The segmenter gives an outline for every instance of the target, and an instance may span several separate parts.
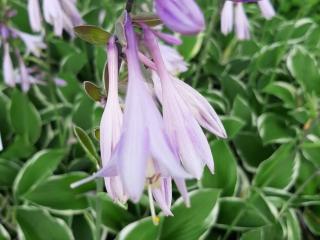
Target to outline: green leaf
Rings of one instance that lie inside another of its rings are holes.
[[[41,121],[40,116],[36,109],[26,96],[17,90],[15,90],[12,96],[12,100],[10,108],[10,113],[11,123],[16,133],[24,137],[31,143],[35,143],[40,136],[41,130]]]
[[[273,43],[272,45],[268,45],[263,47],[260,51],[255,57],[254,61],[251,62],[256,65],[258,70],[263,70],[272,69],[276,68],[284,53],[285,53],[285,49],[283,49],[287,46],[280,43]]]
[[[80,92],[82,92],[81,86],[79,83],[79,81],[76,76],[72,73],[68,72],[69,73],[64,72],[59,74],[59,77],[65,80],[67,84],[64,86],[57,89],[58,93],[60,94],[63,99],[65,99],[70,102],[73,103],[76,97],[79,93]]]
[[[83,40],[88,42],[92,44],[99,45],[106,45],[111,35],[110,33],[106,31],[99,27],[90,25],[82,25],[74,28],[74,30],[77,36]]]
[[[26,162],[26,163],[19,172],[15,180],[13,188],[14,192],[17,196],[22,196],[30,190],[35,187],[48,177],[51,175],[63,158],[65,153],[64,150],[43,150],[34,155],[31,159]]]
[[[96,165],[100,164],[99,163],[99,159],[100,159],[96,152],[95,148],[90,138],[86,132],[82,129],[80,127],[74,126],[74,133],[82,147],[88,156],[91,161]]]
[[[86,93],[91,99],[95,101],[100,102],[103,96],[101,93],[101,89],[97,86],[91,82],[87,81],[86,80],[83,84],[84,89]]]
[[[307,109],[304,107],[298,107],[300,108],[296,108],[289,112],[290,117],[291,116],[300,123],[303,124],[305,124],[308,120],[310,115],[308,109]]]
[[[307,226],[312,233],[317,236],[320,236],[320,215],[320,207],[318,206],[316,207],[308,208],[304,211],[303,216],[304,221]]]
[[[316,166],[320,167],[320,160],[319,156],[320,148],[320,141],[315,141],[317,142],[306,142],[302,144],[302,152],[304,156],[305,157],[310,161],[316,165]]]
[[[26,158],[30,156],[35,151],[35,147],[26,139],[22,136],[17,135],[13,140],[10,145],[6,146],[6,147],[1,155],[1,157],[6,159],[21,158]]]
[[[211,143],[211,148],[214,155],[215,171],[214,176],[207,168],[205,171],[201,181],[202,186],[206,188],[218,188],[222,189],[221,196],[230,196],[234,193],[237,182],[237,163],[235,158],[230,148],[227,143],[223,141],[218,140]]]
[[[103,225],[113,232],[118,232],[122,229],[129,223],[135,220],[134,216],[128,211],[113,201],[104,193],[100,193],[95,197],[91,197],[90,200],[90,204],[92,208],[96,208],[96,201],[98,200],[100,204],[101,210],[101,218]]]
[[[218,218],[217,222],[217,226],[227,229],[238,230],[245,230],[264,226],[272,223],[275,219],[275,207],[270,204],[262,193],[254,191],[247,199],[243,199],[232,197],[228,197],[220,199],[220,206]]]
[[[124,228],[122,230],[119,234],[117,239],[120,240],[138,240],[136,239],[142,240],[146,240],[157,239],[158,233],[160,229],[159,226],[155,226],[152,221],[150,216],[149,218],[144,218],[138,221],[132,223],[128,225]]]
[[[250,106],[247,101],[240,96],[238,94],[235,99],[233,105],[233,107],[231,113],[232,115],[241,119],[247,124],[251,124],[252,120],[252,113],[250,107]]]
[[[77,240],[94,240],[94,223],[89,219],[88,215],[74,215],[72,221],[72,227],[74,238]]]
[[[287,234],[287,239],[294,240],[299,240],[303,239],[300,237],[302,236],[301,232],[300,225],[296,212],[292,209],[291,209],[287,212],[286,216]]]
[[[246,85],[242,82],[241,82],[239,78],[235,77],[226,76],[221,79],[222,91],[229,101],[232,104],[237,96],[240,96],[244,98],[247,96],[248,90],[246,89]]]
[[[0,240],[9,240],[11,239],[9,234],[5,228],[0,224]]]
[[[221,117],[222,122],[224,127],[225,127],[227,134],[227,135],[229,139],[233,139],[240,131],[245,125],[245,123],[242,119],[232,116],[225,116]]]
[[[74,111],[72,115],[72,120],[74,124],[82,128],[83,129],[88,130],[92,128],[94,105],[95,103],[85,96],[83,96],[79,99],[78,99],[77,103],[74,108]]]
[[[295,137],[295,133],[294,129],[290,128],[283,118],[273,113],[264,113],[259,117],[257,121],[257,125],[260,137],[262,138],[264,144],[279,143],[285,143],[289,142]]]
[[[69,72],[76,75],[77,74],[81,71],[81,70],[87,63],[87,55],[83,52],[75,52],[64,57],[61,62],[61,67],[60,71],[67,73]]]
[[[204,36],[205,35],[201,33],[201,34],[194,36],[181,36],[181,39],[183,43],[180,45],[179,45],[178,49],[179,51],[186,60],[190,60],[191,59],[197,55],[201,48]]]
[[[297,177],[299,170],[300,161],[298,156],[297,156],[294,144],[290,143],[281,146],[266,160],[260,165],[256,174],[253,180],[253,185],[259,187],[269,187],[282,189],[286,189],[290,188],[295,181]]]
[[[235,142],[236,150],[240,156],[246,168],[247,169],[251,171],[256,171],[255,170],[263,160],[267,158],[272,154],[273,150],[270,146],[264,146],[262,143],[261,139],[257,134],[256,132],[244,132],[239,134],[238,135],[233,142]]]
[[[9,98],[2,93],[0,91],[0,123],[1,121],[0,128],[0,133],[4,136],[5,136],[11,132],[12,132],[11,125],[10,127],[9,114],[8,108],[9,106]]]
[[[86,175],[88,174],[72,172],[74,173],[63,174],[65,175],[52,176],[31,190],[23,196],[23,198],[35,204],[43,206],[60,213],[75,213],[80,212],[84,210],[88,207],[88,202],[85,193],[86,193],[95,189],[95,185],[94,182],[72,189],[70,186],[71,184],[80,180],[88,176]],[[58,197],[51,197],[56,195]]]
[[[2,159],[0,159],[0,187],[11,187],[14,180],[20,168],[20,166],[13,161]]]
[[[291,51],[289,56],[287,60],[287,65],[289,70],[292,75],[301,85],[306,91],[310,93],[314,92],[320,95],[320,77],[319,66],[317,62],[313,56],[309,52],[304,49],[300,47],[296,47]]]
[[[198,239],[209,231],[211,226],[215,223],[218,208],[217,207],[216,203],[220,195],[220,191],[215,189],[200,189],[202,190],[197,190],[190,193],[191,207],[189,208],[186,207],[181,198],[176,202],[172,208],[172,212],[175,217],[165,218],[162,226],[162,230],[160,239],[167,240],[165,239],[185,240],[189,240]]]
[[[290,84],[285,82],[277,81],[279,82],[273,82],[268,85],[267,86],[263,91],[271,95],[273,95],[277,97],[282,100],[285,104],[286,107],[290,108],[294,108],[296,105],[296,99],[297,95],[296,90],[293,85]]]
[[[46,212],[40,209],[35,208],[31,207],[24,206],[16,208],[16,218],[24,236],[25,240],[72,240],[74,239],[71,232],[66,223],[62,220],[51,216]]]
[[[251,230],[246,232],[241,236],[240,240],[276,240],[285,239],[283,235],[283,231],[280,225],[280,224],[275,225],[274,223],[273,225],[267,226],[262,227]]]

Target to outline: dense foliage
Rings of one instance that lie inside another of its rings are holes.
[[[70,184],[95,172],[99,163],[98,127],[103,109],[83,89],[83,82],[90,81],[100,88],[98,96],[93,85],[87,86],[87,91],[93,90],[97,98],[104,94],[102,78],[106,59],[105,46],[91,45],[78,38],[72,39],[66,34],[62,40],[54,36],[50,26],[46,26],[46,49],[40,58],[28,56],[24,59],[28,65],[33,65],[47,73],[44,85],[33,85],[29,92],[24,93],[17,88],[7,88],[0,79],[0,131],[3,148],[0,154],[0,239],[52,240],[85,239],[174,239],[194,240],[199,239],[255,239],[317,239],[320,235],[320,124],[320,69],[320,21],[318,0],[273,1],[278,15],[270,21],[263,20],[254,4],[246,6],[251,24],[252,40],[237,41],[232,34],[225,37],[219,31],[219,12],[222,4],[217,1],[202,0],[198,2],[205,14],[207,25],[206,31],[198,36],[182,37],[183,44],[176,47],[189,63],[189,70],[182,74],[181,78],[200,91],[210,102],[221,117],[228,134],[228,140],[218,139],[207,133],[215,160],[215,175],[206,170],[201,181],[190,180],[188,186],[191,196],[191,208],[186,208],[175,189],[175,202],[172,210],[174,217],[160,217],[160,226],[154,226],[151,222],[147,196],[143,197],[139,204],[129,202],[125,205],[116,204],[104,193],[103,181],[99,179],[75,189],[70,189]],[[78,6],[86,23],[99,26],[111,32],[124,7],[124,1],[106,0],[78,0]],[[11,0],[2,2],[16,10],[18,14],[10,20],[12,25],[26,32],[31,32],[27,16],[27,10],[25,1]],[[52,79],[55,75],[66,81],[66,86],[57,86]],[[150,1],[138,0],[135,11],[139,12],[139,6]],[[105,9],[105,17],[101,14]]]

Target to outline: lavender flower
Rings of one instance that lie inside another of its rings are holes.
[[[26,54],[32,53],[34,55],[38,57],[40,57],[41,53],[41,50],[46,48],[46,44],[43,41],[43,36],[39,35],[33,35],[26,33],[20,31],[15,29],[12,29],[13,32],[23,41],[26,46]]]
[[[179,94],[176,89],[169,73],[166,68],[162,58],[161,53],[154,35],[147,27],[144,27],[145,41],[157,67],[157,72],[161,80],[162,94],[163,117],[164,117],[165,126],[170,142],[171,146],[176,152],[186,170],[196,178],[200,178],[205,164],[213,171],[213,161],[211,151],[207,140],[196,120]]]
[[[175,86],[181,97],[186,102],[189,109],[200,125],[205,128],[209,131],[218,136],[225,139],[227,135],[222,123],[217,114],[206,99],[198,92],[194,89],[184,82],[175,77],[180,73],[187,70],[187,64],[182,57],[175,49],[160,43],[158,44],[162,56],[166,56],[163,59],[165,66],[167,70],[172,76],[173,81]],[[156,95],[160,102],[162,102],[162,92],[161,83],[159,78],[156,72],[157,68],[153,61],[149,59],[144,55],[140,52],[140,60],[147,66],[152,69],[152,79],[154,84],[154,88]]]
[[[249,24],[249,22],[243,7],[243,4],[241,3],[237,3],[235,9],[235,27],[237,37],[239,40],[243,40],[250,39]]]
[[[3,70],[4,80],[7,85],[11,87],[14,87],[15,85],[15,75],[13,66],[12,61],[10,55],[9,43],[4,43],[4,48],[3,65]]]
[[[16,83],[19,83],[21,86],[23,92],[27,92],[30,88],[32,84],[38,84],[45,85],[45,84],[39,76],[36,77],[31,74],[32,73],[32,69],[26,67],[26,66],[21,56],[19,55],[18,54],[19,70],[20,71],[16,71]]]
[[[32,35],[4,25],[1,25],[0,28],[4,56],[3,57],[3,72],[4,80],[7,86],[13,87],[17,84],[20,84],[23,91],[27,92],[32,84],[46,84],[43,80],[45,76],[42,72],[37,74],[37,68],[28,68],[24,62],[23,58],[20,53],[18,49],[14,46],[9,45],[11,39],[19,39],[25,43],[26,47],[26,55],[31,53],[39,58],[41,54],[41,50],[45,48],[46,46],[42,39],[42,35]],[[10,56],[10,49],[14,52],[19,66],[15,69]],[[59,86],[65,85],[65,81],[58,78],[54,78],[54,82]]]
[[[221,12],[221,32],[225,35],[229,34],[232,31],[233,27],[233,2],[228,0],[226,0]]]
[[[183,168],[170,146],[165,133],[161,115],[155,104],[150,94],[145,81],[139,64],[137,43],[130,17],[126,14],[125,29],[127,44],[126,54],[128,65],[128,84],[122,128],[120,139],[111,155],[111,159],[108,162],[97,174],[72,185],[75,187],[96,177],[109,177],[120,176],[124,188],[124,192],[135,202],[139,200],[144,188],[147,183],[151,209],[154,216],[153,197],[166,215],[171,215],[170,209],[171,201],[171,183],[170,177],[174,177],[180,179],[184,179],[190,176]]]
[[[29,0],[28,3],[28,10],[29,20],[31,28],[34,32],[37,32],[41,31],[41,23],[42,19],[41,18],[41,14],[40,10],[39,1],[37,0]]]
[[[196,34],[200,32],[204,29],[205,25],[204,17],[199,7],[194,0],[155,0],[155,8],[158,15],[165,24],[168,27],[172,30],[180,33],[189,35],[190,34]]]
[[[187,65],[175,49],[165,45],[158,45],[157,37],[170,44],[177,44],[181,42],[171,35],[165,34],[150,28],[142,23],[144,42],[149,51],[145,53],[145,49],[141,47],[141,53],[138,48],[141,36],[136,36],[130,17],[126,11],[124,15],[125,54],[128,71],[128,83],[123,116],[119,104],[118,89],[118,50],[113,36],[110,41],[108,47],[109,92],[107,101],[100,125],[102,168],[92,176],[72,184],[73,188],[98,177],[104,177],[106,181],[106,188],[113,199],[119,200],[123,197],[129,198],[135,202],[139,200],[146,185],[149,198],[149,203],[154,222],[157,222],[154,206],[155,199],[165,215],[173,215],[170,209],[172,198],[172,179],[176,184],[178,189],[187,205],[190,205],[187,188],[185,180],[192,176],[199,179],[206,164],[213,173],[214,163],[210,147],[201,126],[207,129],[220,137],[226,138],[226,133],[219,118],[206,99],[195,90],[174,76],[187,70]],[[165,23],[175,31],[189,34],[201,31],[204,26],[203,15],[193,0],[188,0],[183,3],[177,0],[170,0],[160,1],[156,0],[156,8],[159,15]],[[149,82],[145,81],[139,59],[153,71],[154,90]],[[162,105],[162,116],[156,104],[151,93],[155,93]],[[117,183],[112,183],[111,179],[118,179]],[[148,53],[152,56],[152,60],[148,58]]]
[[[126,190],[133,201],[138,201],[142,193],[146,177],[147,163],[154,167],[149,169],[147,175],[152,176],[159,174],[165,176],[174,176],[183,178],[188,176],[175,159],[175,155],[171,150],[165,136],[164,129],[160,113],[157,108],[146,87],[139,64],[137,49],[137,44],[130,17],[127,15],[125,26],[127,41],[127,46],[126,53],[128,64],[129,81],[127,90],[126,105],[124,113],[123,131],[118,145],[113,158],[114,160],[118,159],[118,169]]]
[[[76,7],[76,0],[43,0],[43,12],[44,18],[46,22],[53,26],[54,30],[54,34],[57,36],[62,36],[63,30],[68,31],[69,35],[74,36],[73,27],[81,24],[84,22],[79,12]],[[41,31],[41,16],[39,4],[39,0],[28,0],[28,10],[29,20],[31,27],[33,31]]]
[[[118,89],[118,52],[114,36],[109,40],[108,49],[108,66],[109,78],[108,97],[102,117],[100,125],[100,144],[102,164],[103,167],[106,167],[109,163],[111,159],[111,156],[116,146],[119,141],[121,132],[122,120],[123,116],[119,102]],[[124,190],[123,185],[119,176],[112,177],[106,177],[105,180],[106,189],[110,196],[113,200],[122,202],[126,202],[127,198]]]
[[[257,3],[261,11],[263,16],[268,20],[274,17],[275,13],[274,9],[269,0],[226,0],[222,9],[221,14],[221,32],[225,35],[229,34],[233,28],[233,24],[235,24],[235,28],[236,34],[238,39],[242,40],[249,39],[250,37],[249,27],[249,23],[248,19],[244,10],[243,3]],[[235,12],[234,10],[235,7]]]
[[[275,15],[275,11],[270,1],[268,0],[261,0],[257,2],[259,3],[258,4],[262,13],[262,14],[265,18],[269,20],[270,19],[274,17]]]

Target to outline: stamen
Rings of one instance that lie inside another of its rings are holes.
[[[151,214],[152,220],[154,225],[158,225],[160,221],[160,219],[156,214],[154,204],[152,193],[151,183],[148,183],[148,192],[149,202]]]

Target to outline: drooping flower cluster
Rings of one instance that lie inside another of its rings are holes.
[[[84,22],[76,6],[76,0],[42,0],[42,4],[43,14],[45,21],[49,24],[53,26],[54,34],[61,37],[64,29],[70,36],[74,36],[73,27],[82,24]],[[39,0],[28,0],[28,12],[30,25],[33,31],[37,32],[41,31],[42,27],[42,17],[41,13]]]
[[[25,92],[29,90],[32,84],[44,84],[43,77],[44,79],[44,73],[33,67],[27,67],[24,61],[24,57],[21,55],[20,51],[13,42],[18,39],[24,43],[25,47],[25,55],[32,54],[37,57],[40,57],[42,50],[46,48],[46,44],[44,43],[42,35],[34,35],[23,32],[19,30],[8,25],[9,19],[15,15],[15,11],[9,10],[5,15],[6,19],[3,20],[0,24],[0,38],[1,40],[0,45],[3,51],[2,66],[3,78],[6,85],[10,87],[14,87],[18,84],[20,84],[23,91]],[[64,81],[55,77],[55,80],[58,85],[64,85]],[[11,58],[13,54],[14,58]]]
[[[229,34],[233,30],[233,26],[235,26],[235,30],[237,38],[241,40],[250,39],[250,28],[248,19],[245,12],[243,4],[248,3],[257,3],[259,7],[264,18],[268,20],[275,16],[275,11],[272,5],[269,0],[226,0],[223,6],[221,13],[221,32],[225,35]]]
[[[201,126],[219,137],[226,138],[226,132],[218,116],[206,99],[194,89],[176,77],[177,74],[187,70],[187,65],[177,51],[165,45],[158,43],[158,38],[174,44],[178,44],[178,40],[167,34],[161,33],[140,22],[133,23],[129,13],[125,12],[123,21],[126,43],[124,50],[128,72],[128,83],[123,114],[119,103],[118,84],[120,47],[116,43],[116,37],[109,38],[108,47],[108,65],[109,79],[108,96],[100,126],[100,142],[102,163],[103,167],[94,175],[73,184],[72,188],[98,177],[104,177],[107,191],[113,200],[124,202],[128,199],[138,202],[146,186],[149,196],[150,206],[152,215],[155,216],[153,200],[155,200],[165,215],[172,215],[170,208],[172,197],[172,181],[174,181],[186,204],[190,204],[185,180],[192,178],[200,179],[205,165],[214,172],[214,164],[211,150]],[[190,19],[195,12],[178,4],[180,12],[173,11],[179,17],[171,27],[182,30],[186,19]],[[171,0],[166,11],[162,11],[164,19],[169,10],[174,9],[175,3],[181,3],[181,1]],[[203,29],[202,23],[195,26],[189,26],[189,33],[197,33]],[[145,78],[151,74],[153,85]],[[203,18],[201,12],[197,13],[197,19]],[[139,35],[135,30],[134,26],[140,28]],[[143,70],[142,63],[147,69]],[[165,8],[165,3],[160,7]],[[146,76],[145,71],[150,71]],[[157,221],[156,216],[152,220]]]

